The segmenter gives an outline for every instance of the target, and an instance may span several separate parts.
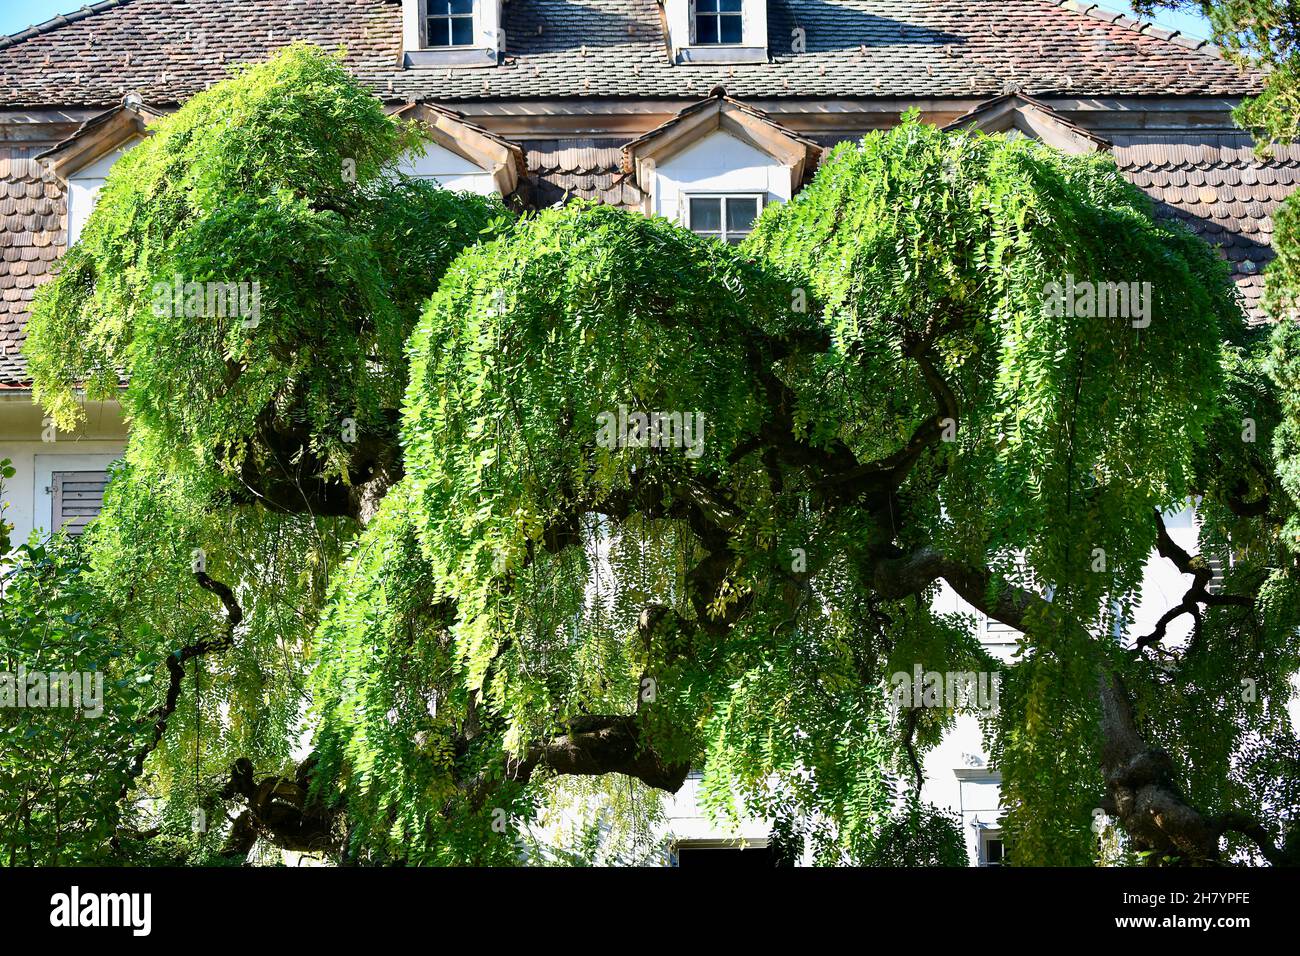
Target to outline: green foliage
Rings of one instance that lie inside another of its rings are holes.
[[[864,862],[868,866],[916,867],[963,867],[969,865],[960,821],[955,814],[926,805],[915,799],[910,799],[883,826]]]
[[[120,398],[133,423],[126,461],[110,485],[103,514],[86,537],[86,576],[97,597],[96,629],[110,629],[144,654],[134,665],[151,683],[150,710],[161,705],[168,679],[163,659],[202,639],[219,637],[227,626],[224,607],[195,581],[196,560],[233,589],[245,617],[229,650],[189,662],[178,704],[138,786],[140,799],[124,809],[127,825],[157,834],[153,847],[123,846],[122,853],[211,861],[228,829],[220,792],[236,757],[249,759],[258,775],[290,772],[307,713],[307,655],[329,578],[356,523],[312,515],[321,502],[313,480],[367,477],[377,449],[393,443],[398,404],[406,381],[405,339],[443,270],[459,250],[508,221],[500,202],[451,193],[391,173],[398,156],[421,141],[418,130],[394,123],[333,55],[292,46],[262,66],[246,68],[153,126],[151,135],[116,165],[81,239],[62,261],[58,278],[43,290],[27,339],[37,392],[61,425],[80,415],[79,387],[95,398]],[[189,315],[156,308],[156,283],[257,282],[260,314]],[[119,394],[119,373],[130,379]]]
[[[62,421],[74,415],[73,388],[110,396],[125,372],[133,435],[77,574],[94,592],[92,631],[132,650],[148,708],[156,708],[168,656],[227,632],[226,610],[203,581],[228,583],[243,615],[228,647],[188,659],[179,703],[119,816],[156,837],[121,854],[216,863],[238,804],[221,791],[236,758],[249,759],[255,778],[309,779],[312,799],[336,816],[345,860],[375,864],[590,863],[655,855],[656,787],[671,789],[697,767],[700,803],[723,824],[753,813],[778,821],[780,852],[829,864],[959,865],[965,854],[960,828],[920,799],[921,760],[963,713],[980,717],[1003,782],[1011,852],[1017,864],[1087,864],[1099,853],[1091,813],[1102,798],[1099,673],[1121,674],[1145,726],[1186,763],[1177,784],[1207,808],[1250,807],[1280,825],[1295,804],[1284,709],[1300,604],[1293,589],[1297,423],[1294,337],[1246,334],[1224,267],[1187,231],[1161,223],[1105,157],[1065,158],[1034,142],[941,133],[916,121],[838,148],[794,201],[768,209],[742,248],[698,237],[669,222],[579,202],[510,223],[497,205],[384,174],[413,140],[328,56],[298,46],[192,100],[117,166],[86,232],[39,303],[28,348],[41,397]],[[1203,496],[1202,553],[1233,558],[1228,585],[1260,594],[1259,607],[1215,606],[1189,645],[1160,658],[1122,653],[1157,530],[1151,515]],[[149,306],[154,283],[172,277],[262,282],[259,323],[161,316]],[[1004,678],[996,714],[954,701],[893,702],[890,679],[917,669]],[[1004,615],[1009,600],[1026,634],[1009,664],[983,651],[976,618],[936,611],[940,577]],[[1061,309],[1050,290],[1068,284],[1145,283],[1130,315]],[[621,423],[649,414],[677,416],[669,442],[638,440]],[[1244,660],[1264,697],[1262,712],[1228,700]],[[1243,438],[1242,419],[1255,416],[1259,441]],[[278,833],[261,819],[262,853]]]
[[[8,559],[12,548],[11,533],[14,527],[5,521],[3,512],[9,508],[8,500],[4,500],[3,494],[5,481],[12,479],[15,473],[10,459],[0,459],[0,569]]]
[[[117,398],[121,377],[129,382],[121,398],[132,423],[135,460],[161,471],[216,469],[228,475],[263,471],[289,479],[347,477],[360,467],[372,442],[388,440],[406,375],[403,345],[420,307],[453,256],[505,215],[499,203],[399,178],[390,171],[400,156],[420,142],[416,128],[393,122],[336,58],[304,46],[290,46],[263,65],[244,68],[151,126],[152,134],[115,164],[82,237],[61,261],[58,278],[42,290],[33,312],[26,348],[37,395],[62,428],[72,427],[81,414],[75,391],[83,384],[89,398]],[[209,297],[210,290],[225,283],[243,284],[242,308]]]
[[[1011,841],[1023,863],[1080,863],[1091,859],[1090,812],[1098,796],[1095,678],[1104,651],[1084,628],[1107,635],[1132,606],[1155,538],[1151,513],[1177,506],[1199,486],[1195,470],[1223,380],[1219,343],[1242,325],[1225,273],[1206,247],[1175,226],[1153,222],[1149,202],[1122,179],[1108,158],[1066,158],[1036,143],[981,136],[947,136],[911,121],[890,132],[836,148],[813,183],[791,202],[766,212],[747,246],[785,266],[804,270],[836,344],[804,396],[804,415],[813,434],[839,431],[860,459],[885,456],[920,425],[934,404],[923,368],[907,359],[927,355],[962,409],[953,440],[933,463],[923,462],[900,494],[906,513],[893,513],[891,530],[905,547],[932,540],[943,552],[998,570],[1015,583],[1055,594],[1055,613],[1031,625],[1004,692],[1003,720],[996,740]],[[1074,283],[1150,283],[1149,316],[1094,315],[1050,306],[1049,289]]]
[[[135,746],[150,725],[151,672],[139,668],[134,646],[100,616],[100,598],[90,579],[79,543],[59,536],[44,544],[21,545],[3,568],[3,597],[0,601],[0,865],[94,865],[111,860],[109,843],[119,822],[116,800]]]
[[[766,211],[749,247],[806,275],[812,291],[823,301],[836,347],[803,397],[813,434],[839,429],[867,459],[888,454],[934,408],[922,374],[908,356],[930,347],[963,412],[943,466],[943,521],[935,508],[918,527],[956,555],[991,556],[1001,569],[1020,553],[1041,582],[1096,581],[1081,612],[1095,609],[1110,578],[1079,575],[1099,547],[1132,585],[1153,544],[1150,511],[1182,501],[1189,492],[1188,469],[1210,410],[1204,397],[1219,389],[1218,344],[1224,331],[1240,324],[1224,271],[1205,246],[1180,229],[1152,221],[1148,200],[1122,179],[1108,158],[1067,158],[1033,141],[946,135],[912,121],[888,133],[837,147],[815,181],[791,202]],[[1078,283],[1151,283],[1150,327],[1137,329],[1122,318],[1058,315],[1045,307],[1045,290],[1071,276]]]
[[[113,474],[102,514],[85,534],[91,579],[100,597],[102,615],[153,655],[137,662],[159,688],[153,704],[160,704],[168,680],[162,659],[201,638],[219,639],[228,624],[221,602],[195,582],[196,562],[234,591],[244,617],[230,649],[188,663],[181,697],[161,746],[150,759],[144,791],[164,797],[160,810],[142,807],[138,829],[158,828],[187,852],[203,856],[219,849],[226,817],[217,795],[236,759],[244,757],[262,774],[291,772],[310,700],[307,685],[307,658],[327,583],[354,533],[350,521],[318,519],[220,503],[214,508],[209,494],[177,478],[161,485],[132,467],[123,465]],[[195,830],[196,811],[201,811],[208,830]]]
[[[1298,794],[1294,768],[1300,765],[1294,729],[1285,708],[1296,670],[1300,601],[1296,570],[1300,541],[1300,404],[1300,328],[1295,321],[1300,289],[1300,214],[1293,194],[1274,215],[1273,258],[1267,268],[1265,306],[1279,324],[1235,339],[1224,363],[1230,376],[1219,421],[1211,433],[1210,459],[1205,465],[1207,496],[1202,508],[1201,553],[1231,565],[1224,587],[1256,596],[1256,615],[1231,607],[1211,608],[1194,629],[1185,662],[1187,685],[1174,689],[1161,673],[1149,674],[1145,712],[1181,757],[1195,751],[1188,784],[1201,802],[1214,810],[1243,809],[1275,832],[1294,830]],[[1260,94],[1245,99],[1236,110],[1237,122],[1254,133],[1266,158],[1273,143],[1294,141],[1300,128],[1300,8],[1282,0],[1171,0],[1137,6],[1195,7],[1209,18],[1216,42],[1232,60],[1265,74]],[[1254,849],[1234,836],[1233,848],[1240,854]],[[1243,520],[1243,504],[1248,513],[1259,520]]]

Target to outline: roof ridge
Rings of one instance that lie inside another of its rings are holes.
[[[31,38],[47,33],[71,23],[85,19],[110,9],[125,5],[132,0],[98,0],[98,2],[84,5],[79,9],[66,14],[61,14],[40,23],[29,26],[23,30],[0,37],[0,49],[5,49]]]
[[[1209,41],[1187,36],[1176,30],[1166,30],[1152,22],[1136,19],[1123,12],[1109,8],[1097,3],[1083,2],[1083,0],[1053,0],[1058,7],[1070,10],[1142,35],[1150,36],[1226,61],[1221,48]]]

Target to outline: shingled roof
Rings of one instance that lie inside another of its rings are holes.
[[[1126,137],[1115,145],[1112,153],[1123,174],[1157,201],[1157,213],[1183,221],[1195,232],[1220,248],[1222,256],[1232,265],[1234,281],[1242,295],[1248,316],[1255,322],[1266,321],[1261,304],[1264,286],[1263,268],[1272,260],[1273,217],[1286,197],[1300,185],[1300,145],[1276,146],[1267,162],[1256,156],[1250,135],[1243,133],[1205,134],[1189,142],[1188,135]]]
[[[65,239],[65,207],[60,182],[48,174],[42,163],[29,159],[0,160],[0,259],[4,260],[0,272],[0,388],[11,387],[26,381],[26,365],[19,351],[30,306],[36,287],[50,278],[56,258],[62,252]]]
[[[219,3],[182,3],[177,0],[106,0],[0,40],[0,107],[109,106],[131,91],[156,104],[176,103],[222,78],[233,63],[261,60],[292,39],[347,48],[350,67],[379,93],[394,100],[530,99],[581,96],[696,99],[720,84],[737,98],[810,97],[989,97],[1015,85],[1041,95],[1053,92],[1080,95],[1242,95],[1256,89],[1259,77],[1243,74],[1206,45],[1074,0],[769,0],[769,64],[674,66],[669,60],[657,0],[509,0],[503,12],[507,49],[500,67],[483,69],[402,68],[401,4],[395,0],[223,0]],[[806,53],[791,53],[792,30],[806,30]]]
[[[622,142],[618,140],[587,138],[534,140],[528,142],[527,157],[529,176],[534,188],[534,204],[539,207],[561,204],[571,198],[588,199],[630,210],[640,210],[644,196],[631,176],[622,171]]]

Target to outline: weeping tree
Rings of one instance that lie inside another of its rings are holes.
[[[1002,778],[1015,863],[1092,864],[1099,812],[1117,821],[1129,851],[1159,863],[1296,860],[1297,750],[1285,707],[1297,661],[1296,523],[1286,435],[1296,428],[1294,355],[1247,330],[1220,261],[1189,233],[1154,220],[1148,202],[1103,158],[1065,158],[1033,142],[941,133],[916,121],[838,148],[795,201],[769,209],[741,248],[700,238],[669,222],[579,202],[512,222],[496,204],[402,180],[391,169],[417,133],[393,124],[330,56],[297,47],[194,98],[116,166],[84,236],[40,298],[26,345],[41,400],[62,422],[77,416],[76,389],[120,396],[133,425],[128,451],[85,547],[91,619],[141,656],[154,717],[113,777],[103,858],[242,862],[276,848],[328,854],[341,863],[513,863],[564,806],[645,846],[659,799],[702,769],[701,799],[719,820],[765,815],[787,857],[808,846],[820,863],[960,863],[960,832],[920,798],[923,758],[971,702],[890,695],[892,674],[1000,671],[1002,705],[982,723]],[[159,287],[260,281],[260,316],[186,315],[155,306]],[[1189,576],[1187,596],[1151,634],[1134,627],[1145,564],[1154,551]],[[977,616],[935,610],[945,584],[980,612],[1023,633],[1015,660],[1003,667],[981,648]],[[1195,498],[1201,518],[1198,554],[1175,544],[1161,516]],[[1212,581],[1211,557],[1231,567]],[[1169,636],[1185,615],[1191,636]]]

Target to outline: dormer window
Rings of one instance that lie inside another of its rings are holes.
[[[474,42],[473,0],[422,0],[425,4],[424,30],[425,34],[425,45],[430,48],[469,46]]]
[[[466,67],[495,67],[504,49],[504,33],[501,27],[501,11],[503,0],[402,0],[404,64],[408,69],[425,67],[439,69]]]
[[[673,61],[679,65],[764,63],[768,62],[767,0],[661,0]]]
[[[742,0],[694,0],[694,43],[701,45],[738,45],[742,42],[743,28]]]
[[[717,88],[708,99],[690,105],[660,126],[624,146],[623,172],[634,175],[636,185],[645,197],[642,210],[680,222],[694,232],[730,243],[740,243],[751,231],[764,206],[789,200],[817,167],[822,149],[814,142],[778,124],[760,110],[726,96],[724,89]]]

